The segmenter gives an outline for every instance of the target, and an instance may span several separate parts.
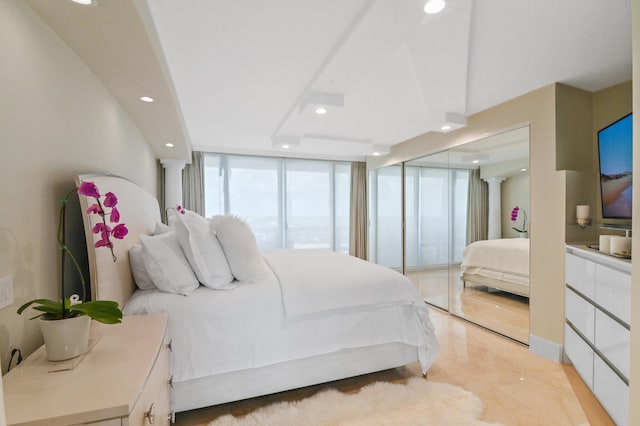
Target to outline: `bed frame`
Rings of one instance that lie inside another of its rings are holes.
[[[484,286],[506,292],[529,298],[529,287],[530,286],[503,280],[494,279],[474,274],[463,273],[461,277],[464,287],[480,286]]]
[[[258,368],[243,370],[180,382],[174,382],[171,391],[171,408],[174,413],[283,391],[407,365],[418,362],[418,353],[415,347],[399,343],[393,343],[340,351]],[[93,181],[102,193],[113,191],[119,199],[118,207],[123,221],[129,230],[127,237],[113,245],[117,259],[114,263],[109,250],[94,250],[95,237],[91,230],[97,219],[96,215],[82,213],[88,252],[92,300],[116,300],[122,308],[136,289],[129,264],[128,251],[131,246],[139,243],[139,235],[151,235],[161,218],[158,200],[147,191],[132,182],[117,176],[101,174],[84,174],[76,177],[76,186],[85,181]],[[80,196],[81,211],[86,212],[88,205],[87,198]],[[174,346],[173,351],[183,350]]]

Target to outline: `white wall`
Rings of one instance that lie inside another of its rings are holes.
[[[58,298],[56,230],[57,201],[73,186],[74,176],[79,173],[108,172],[126,177],[148,189],[153,194],[157,193],[157,161],[138,129],[106,89],[74,54],[32,11],[24,2],[16,0],[0,0],[0,150],[0,276],[12,275],[14,282],[15,305],[0,310],[0,357],[5,372],[11,347],[19,347],[26,356],[42,343],[36,322],[16,314],[17,307],[27,300],[38,297]]]

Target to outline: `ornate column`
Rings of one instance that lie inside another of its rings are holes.
[[[492,177],[490,178],[484,179],[488,184],[488,239],[497,239],[501,238],[501,183],[506,179],[498,177]]]
[[[186,163],[182,160],[168,159],[161,159],[160,161],[164,169],[164,200],[165,204],[164,208],[173,207],[183,204],[182,181],[182,171]]]

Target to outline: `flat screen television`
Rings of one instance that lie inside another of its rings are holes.
[[[603,223],[611,219],[619,220],[608,223],[623,225],[625,221],[620,220],[631,220],[632,212],[632,165],[633,161],[632,114],[629,114],[598,131],[599,170],[600,176],[600,185]]]

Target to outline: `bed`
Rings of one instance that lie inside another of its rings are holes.
[[[93,298],[119,301],[125,315],[160,313],[168,315],[168,337],[172,342],[171,362],[173,378],[171,393],[172,412],[179,412],[239,400],[406,365],[418,362],[425,374],[437,355],[437,343],[427,307],[410,281],[394,271],[353,257],[324,250],[273,250],[258,253],[252,278],[235,279],[242,271],[232,268],[233,281],[211,287],[197,262],[191,270],[208,284],[180,288],[181,294],[161,290],[162,286],[139,288],[133,278],[139,274],[135,250],[172,233],[180,235],[180,221],[202,221],[191,212],[183,218],[179,216],[172,229],[160,224],[160,213],[157,200],[147,192],[128,180],[108,175],[81,175],[76,178],[76,184],[86,181],[94,182],[102,192],[111,191],[117,195],[120,215],[129,230],[127,237],[114,243],[115,263],[109,250],[94,248],[95,240],[92,231],[97,215],[83,215]],[[224,222],[209,221],[231,268],[246,262],[255,255],[224,227]],[[87,200],[80,196],[83,212],[87,207]],[[243,224],[236,220],[227,229]],[[210,273],[220,275],[218,267]]]
[[[465,287],[476,286],[484,286],[526,297],[529,297],[529,250],[530,240],[526,238],[506,238],[504,239],[481,240],[469,244],[464,251],[460,277]]]

